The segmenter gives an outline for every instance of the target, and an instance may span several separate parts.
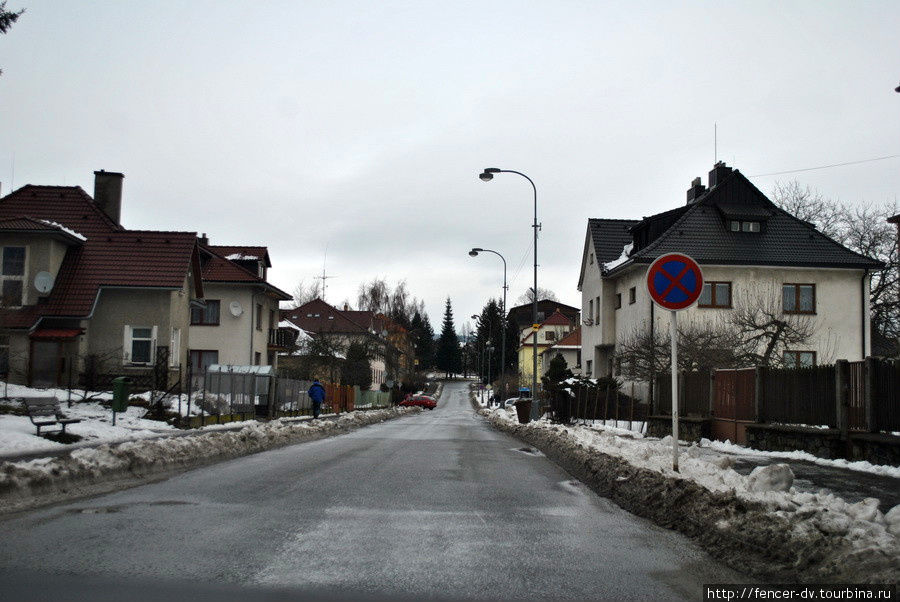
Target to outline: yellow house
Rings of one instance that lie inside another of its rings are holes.
[[[541,323],[536,333],[537,337],[538,359],[538,375],[544,373],[542,352],[559,341],[575,328],[575,324],[557,308],[553,314]],[[529,388],[532,382],[533,366],[534,333],[529,327],[520,332],[520,344],[518,350],[518,359],[520,386]]]

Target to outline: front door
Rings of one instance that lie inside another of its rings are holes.
[[[57,341],[46,341],[36,340],[32,342],[31,357],[31,386],[39,388],[43,388],[54,387],[58,385],[58,381],[60,362],[60,343]]]

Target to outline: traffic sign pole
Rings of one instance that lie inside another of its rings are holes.
[[[678,472],[679,448],[678,373],[678,349],[677,311],[688,308],[696,302],[703,290],[703,276],[699,266],[692,258],[680,253],[669,253],[658,258],[651,264],[647,272],[647,284],[649,293],[654,302],[666,309],[670,310],[671,319],[670,326],[671,354],[672,420],[673,455],[673,470]]]
[[[678,337],[677,324],[677,311],[672,310],[670,327],[671,353],[672,418],[673,456],[673,470],[677,472],[679,471],[678,461],[679,457],[679,419],[678,396],[678,373],[677,368],[678,364],[677,341]]]

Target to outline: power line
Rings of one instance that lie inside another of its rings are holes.
[[[749,178],[753,178],[771,176],[782,175],[837,167],[859,164],[896,158],[900,157],[900,155],[889,155],[891,156],[886,156],[862,160],[839,163],[815,167],[784,171],[767,173],[748,176]]]

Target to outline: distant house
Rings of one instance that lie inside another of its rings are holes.
[[[96,171],[94,199],[78,187],[27,185],[0,199],[0,246],[2,250],[2,307],[0,311],[0,365],[7,364],[10,381],[39,386],[75,384],[83,371],[138,375],[163,370],[173,379],[187,362],[187,338],[191,303],[201,301],[204,295],[196,233],[131,230],[120,225],[122,173]]]
[[[277,353],[288,349],[294,338],[279,330],[279,301],[287,301],[292,297],[266,281],[267,269],[272,266],[266,247],[213,246],[204,235],[199,239],[200,259],[205,295],[204,301],[192,307],[190,325],[190,358],[192,371],[204,371],[211,364],[256,365],[277,366]]]
[[[520,382],[521,386],[530,386],[532,379],[534,363],[533,358],[535,335],[537,338],[538,364],[537,374],[540,376],[546,372],[549,361],[552,357],[545,357],[544,352],[563,339],[576,328],[575,323],[558,308],[541,323],[536,331],[526,328],[524,337],[520,341],[518,352],[518,362]]]
[[[549,369],[549,363],[555,358],[557,354],[560,354],[566,362],[566,367],[576,376],[582,375],[581,354],[582,350],[581,345],[581,327],[576,327],[575,329],[564,336],[557,342],[540,352],[540,358],[541,376],[546,375]]]
[[[669,327],[669,312],[656,307],[647,293],[646,274],[649,264],[664,253],[681,252],[693,257],[702,266],[705,284],[699,302],[679,315],[679,324],[712,324],[726,320],[742,307],[765,306],[778,316],[800,316],[810,321],[814,333],[805,341],[777,351],[777,360],[784,365],[802,366],[831,362],[837,359],[859,360],[871,352],[869,292],[870,272],[883,267],[879,262],[849,250],[771,202],[744,175],[720,162],[710,171],[707,189],[697,177],[689,188],[685,205],[638,220],[588,219],[578,290],[582,292],[582,358],[586,375],[597,377],[620,372],[615,360],[622,342],[640,329],[667,334]]]
[[[326,351],[336,357],[343,358],[351,344],[355,342],[364,343],[369,347],[370,355],[369,361],[372,374],[372,389],[377,389],[396,375],[390,375],[387,370],[387,355],[391,352],[386,336],[382,332],[381,323],[372,312],[362,311],[340,310],[318,298],[294,309],[281,310],[281,319],[309,334],[313,339],[325,343],[319,346],[319,351]],[[340,375],[334,365],[323,366],[319,369],[329,373],[313,375],[336,382]],[[294,358],[283,358],[283,364],[287,365],[309,360],[298,360]]]

